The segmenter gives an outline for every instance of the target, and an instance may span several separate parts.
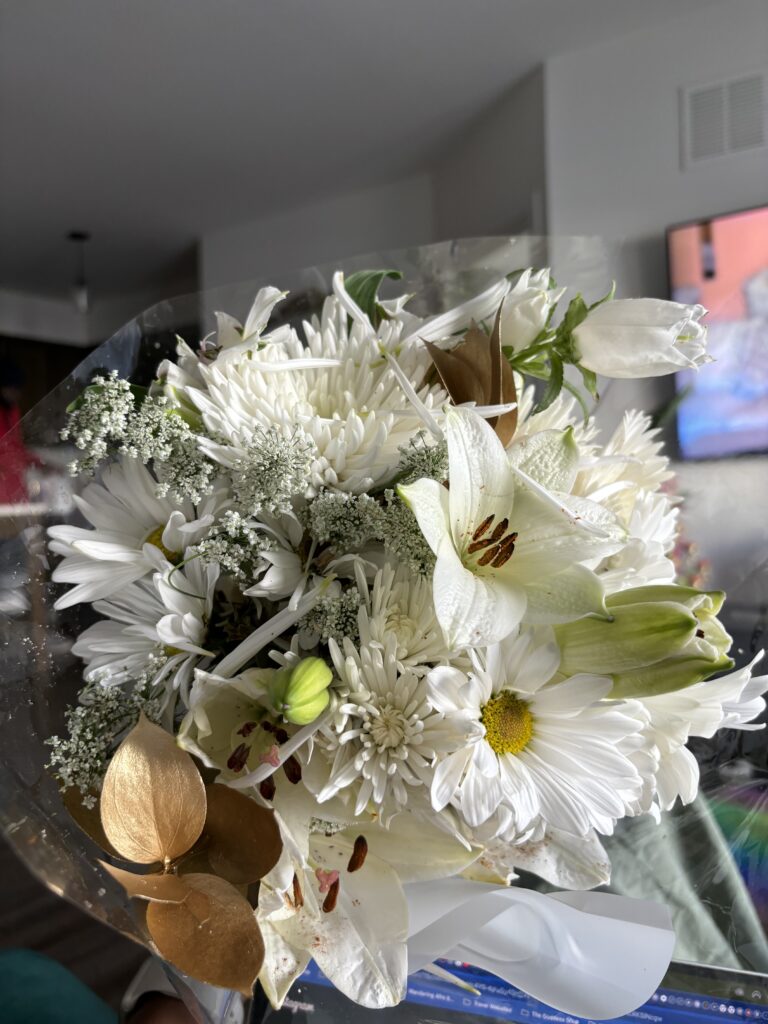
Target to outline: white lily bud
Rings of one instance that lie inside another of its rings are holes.
[[[596,307],[572,333],[577,355],[582,366],[606,377],[619,378],[638,378],[664,375],[684,369],[695,368],[711,360],[706,351],[706,327],[699,322],[706,311],[701,305],[689,306],[674,302],[648,298],[607,301]]]
[[[529,346],[546,326],[552,307],[557,304],[565,289],[552,290],[549,286],[550,280],[550,269],[546,268],[535,272],[530,268],[523,271],[513,289],[509,292],[504,300],[500,321],[500,337],[502,346],[520,352]]]

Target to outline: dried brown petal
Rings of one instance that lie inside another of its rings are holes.
[[[177,746],[173,736],[141,715],[137,725],[120,744],[106,772],[101,797],[101,820],[107,837],[119,855],[137,863],[166,863],[186,853],[196,842],[202,831],[206,814],[205,786],[191,757]]]
[[[130,897],[166,903],[179,903],[187,899],[190,893],[189,887],[183,879],[173,874],[152,873],[143,875],[128,871],[102,861],[98,861],[101,865],[126,891]]]
[[[281,835],[273,812],[261,806],[242,793],[223,785],[214,784],[207,787],[207,800],[208,810],[203,832],[204,844],[203,848],[214,872],[235,885],[246,884],[258,880],[274,867],[282,851]]]
[[[473,401],[479,405],[494,405],[510,403],[517,401],[513,370],[501,351],[499,325],[501,311],[500,307],[490,337],[475,324],[471,326],[460,343],[448,352],[429,342],[425,342],[443,384],[455,405]],[[512,440],[517,424],[517,408],[500,416],[488,420],[505,446]]]
[[[204,874],[185,875],[184,881],[192,891],[183,903],[175,904],[152,902],[147,908],[146,920],[148,929],[160,954],[184,972],[205,983],[250,994],[264,960],[264,944],[254,911],[240,893],[224,879]]]

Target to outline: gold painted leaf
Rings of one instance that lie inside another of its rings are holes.
[[[203,832],[204,850],[213,872],[235,885],[244,885],[259,880],[275,866],[282,851],[281,835],[273,812],[261,806],[242,793],[220,784],[207,786],[207,816]]]
[[[205,821],[206,809],[205,787],[192,758],[177,746],[173,736],[141,715],[138,723],[119,746],[106,772],[101,797],[101,819],[107,838],[121,857],[140,864],[167,863],[187,852],[199,838]]]
[[[99,861],[102,867],[124,888],[130,897],[166,903],[181,903],[189,897],[191,891],[185,880],[174,874],[151,873],[147,874],[138,874],[107,863],[103,861]]]
[[[217,986],[236,990],[249,995],[263,963],[264,943],[253,909],[231,884],[219,877],[205,874],[190,874],[183,879],[191,891],[187,900],[178,904],[152,902],[147,906],[146,923],[153,941],[162,956],[184,972],[201,981]]]

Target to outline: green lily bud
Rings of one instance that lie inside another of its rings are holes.
[[[716,617],[725,597],[721,592],[705,592],[674,585],[635,587],[606,597],[606,606],[611,619],[588,618],[554,627],[561,650],[560,672],[565,675],[584,673],[610,676],[615,681],[610,697],[621,698],[650,696],[683,688],[703,680],[720,671],[732,668],[734,663],[727,655],[732,640]]]
[[[284,669],[277,672],[269,687],[269,699],[275,710],[282,715],[285,720],[293,724],[304,725],[311,723],[326,709],[330,700],[328,690],[332,677],[331,669],[321,658],[310,657],[302,660],[291,669]]]

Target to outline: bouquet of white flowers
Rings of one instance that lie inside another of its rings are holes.
[[[600,439],[587,409],[600,375],[654,376],[707,362],[701,309],[651,299],[566,302],[547,268],[511,272],[450,311],[416,316],[411,294],[390,297],[400,276],[397,268],[333,275],[332,292],[302,324],[274,321],[285,292],[261,288],[243,322],[220,312],[216,330],[194,347],[181,339],[145,388],[109,369],[94,377],[70,407],[63,436],[80,451],[72,473],[94,477],[75,499],[82,523],[49,528],[59,611],[89,604],[95,614],[73,643],[86,683],[67,717],[68,733],[50,740],[50,763],[72,812],[111,857],[103,866],[147,912],[139,925],[149,944],[184,973],[248,993],[257,979],[276,1006],[312,958],[343,993],[368,1006],[391,1006],[403,998],[407,974],[445,955],[484,965],[555,1006],[593,1018],[624,1014],[647,998],[666,970],[674,939],[663,907],[585,890],[547,896],[513,885],[520,866],[568,889],[587,890],[609,882],[610,864],[599,840],[624,817],[659,814],[697,794],[698,767],[685,743],[723,728],[743,728],[761,712],[768,678],[734,666],[719,612],[725,595],[675,584],[676,506],[661,486],[671,474],[647,414],[629,410],[613,436]]]

